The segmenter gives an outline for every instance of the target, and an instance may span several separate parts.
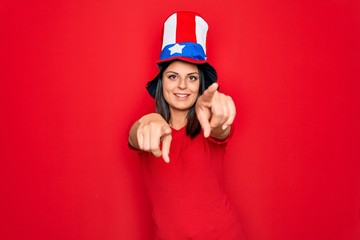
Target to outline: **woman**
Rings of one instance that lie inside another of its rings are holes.
[[[226,144],[230,136],[231,128],[235,115],[235,104],[229,96],[218,92],[217,77],[215,70],[206,60],[205,49],[205,42],[208,25],[199,15],[191,12],[179,12],[170,16],[164,25],[163,48],[158,65],[160,70],[156,77],[148,83],[147,89],[156,102],[156,113],[147,114],[134,123],[130,130],[129,139],[130,146],[139,150],[139,156],[143,160],[145,180],[152,207],[153,216],[155,223],[155,239],[245,239],[242,230],[238,216],[225,194],[222,179],[222,165]],[[160,156],[165,160],[160,162]]]

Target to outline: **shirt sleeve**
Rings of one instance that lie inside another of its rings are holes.
[[[207,139],[210,139],[208,140],[216,144],[224,144],[228,143],[228,142],[231,138],[233,134],[234,130],[234,128],[232,124],[229,135],[224,139],[220,140],[212,137],[211,136]]]

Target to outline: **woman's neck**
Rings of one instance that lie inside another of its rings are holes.
[[[176,111],[172,110],[171,112],[171,116],[169,122],[170,126],[175,129],[180,129],[186,125],[187,123],[187,115],[188,111]]]

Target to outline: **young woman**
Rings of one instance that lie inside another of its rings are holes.
[[[156,77],[148,83],[147,89],[156,102],[156,113],[147,114],[134,123],[129,134],[129,143],[131,147],[139,150],[139,155],[143,162],[145,180],[152,207],[155,230],[155,239],[175,240],[180,239],[222,239],[226,240],[245,239],[238,216],[228,199],[223,187],[222,176],[222,166],[226,145],[231,133],[231,126],[234,120],[236,111],[233,100],[228,96],[218,91],[217,76],[214,68],[206,61],[205,48],[205,41],[207,30],[207,24],[199,15],[189,12],[179,12],[170,16],[164,26],[163,49],[158,63],[160,71]],[[195,38],[191,36],[192,32],[196,34]]]

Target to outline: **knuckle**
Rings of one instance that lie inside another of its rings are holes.
[[[144,127],[145,126],[141,124],[140,126],[139,124],[139,128],[138,126],[137,132],[139,132],[143,131]]]
[[[214,111],[213,113],[213,117],[218,118],[222,118],[224,114],[222,111]]]
[[[142,129],[138,129],[136,133],[137,137],[139,138],[142,134]]]
[[[210,120],[214,120],[212,119],[216,120],[220,119],[224,116],[223,115],[222,113],[217,113],[212,115]]]
[[[157,151],[151,151],[153,155],[157,157],[161,156],[161,152]]]
[[[159,151],[159,147],[157,146],[151,146],[150,149],[152,152],[156,152]]]
[[[233,121],[229,121],[228,120],[227,125],[231,126],[233,123]]]
[[[147,124],[148,125],[144,125],[141,129],[144,133],[145,132],[149,130],[149,125]]]

